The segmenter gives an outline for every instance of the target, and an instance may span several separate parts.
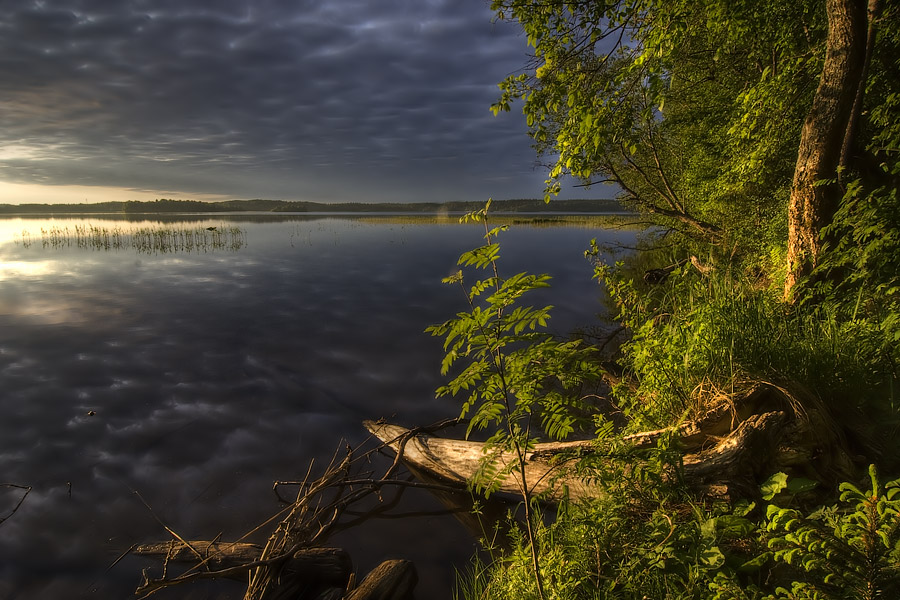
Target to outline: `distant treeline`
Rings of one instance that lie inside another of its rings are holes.
[[[341,203],[297,202],[259,199],[210,202],[187,200],[160,199],[153,201],[104,202],[89,204],[26,204],[20,205],[0,204],[0,214],[60,214],[115,213],[133,214],[146,213],[199,213],[222,212],[335,212],[358,213],[363,212],[410,213],[468,212],[482,207],[484,202],[410,203],[367,203],[359,202]],[[492,211],[516,213],[534,212],[557,213],[561,212],[592,213],[623,212],[627,211],[614,199],[600,199],[553,200],[548,204],[540,199],[511,199],[492,202]]]

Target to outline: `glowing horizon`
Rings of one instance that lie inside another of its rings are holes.
[[[151,201],[162,198],[182,200],[215,201],[229,200],[235,198],[214,194],[190,194],[169,190],[144,190],[129,188],[98,186],[22,184],[0,181],[0,204],[91,204],[103,202],[128,201]]]

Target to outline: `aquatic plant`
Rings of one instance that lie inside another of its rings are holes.
[[[236,251],[246,246],[246,232],[239,227],[232,225],[205,226],[201,225],[187,226],[183,225],[161,224],[131,228],[99,226],[90,223],[74,225],[72,228],[55,225],[46,229],[40,228],[42,248],[59,249],[74,247],[87,250],[132,250],[142,253],[154,254],[176,252],[204,252],[224,250]],[[19,238],[24,248],[32,246],[32,236],[27,230],[23,230]]]

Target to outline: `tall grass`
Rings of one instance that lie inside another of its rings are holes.
[[[638,384],[635,396],[640,396],[645,414],[655,423],[666,423],[684,416],[698,416],[713,402],[751,382],[763,381],[812,394],[839,413],[866,408],[896,407],[897,348],[888,341],[878,320],[847,318],[839,306],[825,302],[814,305],[790,305],[783,302],[779,293],[721,275],[702,277],[688,265],[674,272],[664,284],[647,289],[624,278],[618,281],[608,268],[605,274],[623,321],[629,326],[633,337],[622,347],[624,358]]]
[[[679,503],[661,498],[649,501],[622,495],[612,495],[605,500],[563,507],[556,521],[538,529],[541,564],[545,576],[547,597],[557,600],[598,600],[605,599],[662,600],[711,598],[710,584],[723,567],[726,541],[715,521],[724,511],[724,507],[705,509],[683,502]],[[477,557],[457,577],[454,600],[528,600],[537,598],[530,560],[525,550],[525,539],[512,528],[512,551],[490,563]]]
[[[104,227],[91,224],[75,225],[71,228],[55,226],[41,230],[41,247],[54,249],[71,248],[98,250],[134,250],[141,253],[155,254],[177,252],[205,252],[221,250],[235,251],[246,246],[246,233],[237,226],[195,226],[161,225],[146,226],[129,229],[118,227]],[[22,231],[21,238],[24,247],[29,247],[34,243],[30,232]]]

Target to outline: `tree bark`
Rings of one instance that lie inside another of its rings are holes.
[[[791,300],[796,283],[810,275],[820,260],[826,242],[821,231],[832,222],[840,201],[841,191],[836,181],[844,140],[851,121],[851,114],[863,71],[867,35],[866,0],[826,0],[828,27],[825,62],[811,108],[803,125],[789,204],[788,272],[785,284],[785,297]]]
[[[390,560],[382,563],[366,576],[360,585],[346,596],[346,600],[406,600],[412,597],[414,589],[418,581],[418,576],[414,564],[406,560]]]
[[[133,554],[143,556],[158,556],[170,561],[203,564],[204,568],[213,569],[222,569],[241,565],[258,560],[263,547],[254,544],[201,540],[194,540],[189,542],[189,546],[174,540],[164,542],[142,544],[132,550]],[[246,579],[246,573],[242,573],[236,576],[242,579]]]

